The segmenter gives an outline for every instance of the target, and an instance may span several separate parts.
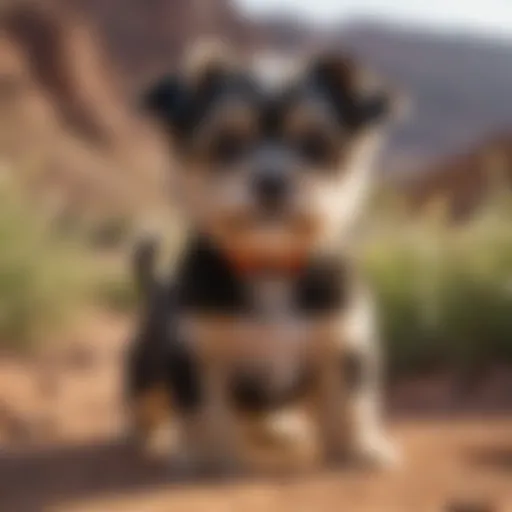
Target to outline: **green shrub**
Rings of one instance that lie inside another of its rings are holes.
[[[0,186],[0,348],[8,349],[25,350],[63,328],[83,306],[97,304],[118,309],[129,307],[131,293],[125,277],[119,272],[114,277],[111,264],[107,265],[92,251],[78,233],[62,235],[51,222],[30,206],[11,182],[3,182]]]
[[[72,267],[70,258],[64,256],[64,251],[55,247],[51,240],[44,223],[37,215],[29,213],[26,207],[20,200],[14,188],[3,186],[0,190],[0,339],[2,346],[24,346],[52,325],[60,322],[66,317],[71,305],[71,291],[78,285],[79,277]]]
[[[488,206],[474,221],[464,226],[453,227],[435,210],[418,219],[410,220],[406,212],[391,208],[374,215],[371,233],[363,249],[363,253],[369,274],[374,284],[379,302],[383,337],[387,345],[392,372],[400,374],[444,367],[468,369],[498,362],[512,363],[512,229],[512,203],[510,194],[498,194],[491,197]]]

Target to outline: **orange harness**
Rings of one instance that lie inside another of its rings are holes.
[[[288,254],[281,257],[270,257],[266,258],[254,253],[237,253],[233,252],[226,256],[238,273],[244,275],[259,274],[267,272],[291,275],[298,274],[306,265],[308,257],[305,253]]]

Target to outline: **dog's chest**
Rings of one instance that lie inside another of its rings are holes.
[[[236,333],[230,343],[232,361],[230,367],[232,387],[238,402],[247,405],[278,403],[293,401],[295,397],[301,396],[309,374],[307,350],[311,342],[311,332],[296,303],[293,283],[289,279],[274,277],[253,277],[245,281],[247,309],[239,315],[234,317],[232,333]]]
[[[255,318],[259,318],[265,320],[280,320],[294,316],[297,313],[293,298],[294,291],[290,280],[286,278],[273,276],[269,277],[261,276],[247,279],[246,283],[249,291],[249,299]]]
[[[314,261],[295,275],[257,274],[241,276],[235,272],[220,255],[208,247],[200,247],[189,253],[178,279],[176,296],[179,312],[179,338],[193,357],[208,357],[214,351],[223,362],[225,374],[229,374],[238,403],[249,408],[260,408],[291,400],[305,392],[314,369],[311,365],[311,355],[315,344],[318,324],[326,317],[336,314],[344,308],[348,299],[345,267],[337,265],[334,261]]]
[[[304,355],[305,345],[311,342],[312,328],[321,318],[339,311],[344,307],[347,297],[346,273],[343,266],[337,265],[335,261],[313,261],[299,272],[292,274],[288,273],[264,272],[242,275],[237,274],[224,258],[210,247],[200,246],[188,254],[179,282],[177,297],[182,320],[196,332],[187,329],[189,342],[201,344],[205,337],[211,339],[205,343],[229,349],[227,357],[240,362],[247,360],[253,365],[265,365],[269,370],[273,365],[288,364],[295,367]]]
[[[269,380],[285,382],[292,379],[305,364],[306,351],[311,335],[309,323],[305,318],[301,317],[300,311],[294,299],[294,284],[287,279],[258,277],[251,279],[247,284],[250,307],[247,313],[241,316],[238,320],[242,326],[240,344],[248,353],[247,361],[254,367],[264,367]]]

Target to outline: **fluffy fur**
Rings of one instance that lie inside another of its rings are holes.
[[[380,407],[380,358],[371,300],[349,257],[338,247],[347,237],[364,205],[382,127],[393,112],[393,98],[385,88],[368,87],[358,63],[341,55],[323,55],[308,59],[282,79],[264,77],[260,72],[216,51],[214,57],[197,59],[178,74],[161,79],[146,95],[145,106],[166,132],[178,163],[176,174],[181,206],[190,226],[190,236],[171,284],[151,279],[151,259],[142,247],[135,268],[147,304],[131,358],[129,373],[132,404],[157,403],[153,408],[139,405],[135,410],[152,410],[153,418],[169,417],[171,408],[181,426],[180,447],[188,459],[214,469],[239,468],[255,464],[255,439],[276,439],[292,465],[305,460],[346,459],[376,464],[391,463],[394,454],[382,431]],[[285,434],[287,426],[300,416],[307,435]],[[165,389],[166,407],[153,395]]]

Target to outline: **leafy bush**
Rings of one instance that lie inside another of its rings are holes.
[[[392,373],[405,373],[444,367],[470,369],[495,362],[512,362],[512,229],[512,194],[497,192],[490,198],[487,208],[469,224],[456,227],[450,225],[443,213],[442,202],[429,209],[422,218],[411,220],[401,208],[380,209],[363,251],[366,265],[375,286],[380,304],[381,322],[384,340],[387,344]]]
[[[130,292],[125,276],[114,276],[109,265],[102,263],[78,236],[60,235],[51,222],[39,213],[33,210],[11,181],[5,180],[0,187],[0,347],[11,349],[26,349],[63,327],[73,318],[73,314],[86,304],[98,303],[119,309],[122,305],[128,307]],[[119,298],[121,288],[123,299]]]

